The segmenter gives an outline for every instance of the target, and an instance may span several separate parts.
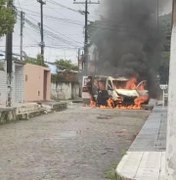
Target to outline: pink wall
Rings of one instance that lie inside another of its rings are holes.
[[[49,69],[41,66],[30,64],[25,64],[24,69],[24,101],[26,102],[37,101],[50,100],[50,96],[51,80],[51,74]],[[46,78],[44,78],[44,74],[46,74]],[[46,79],[46,83],[44,83],[44,79]],[[46,97],[44,97],[44,94],[46,94]],[[46,92],[46,93],[43,92],[47,91]],[[45,85],[45,89],[44,87]]]

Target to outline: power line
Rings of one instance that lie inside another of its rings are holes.
[[[119,25],[119,22],[118,24],[114,21],[106,20],[108,21],[102,21],[100,22],[99,20],[98,24],[92,25],[91,26],[91,27],[107,30],[113,30],[115,31],[119,29],[125,30],[123,29],[127,28],[129,27],[123,25]],[[70,19],[64,18],[59,18],[54,16],[44,15],[44,17],[53,19],[62,21],[66,23],[69,23],[82,26],[81,22],[79,21],[74,21]],[[38,17],[39,13],[32,11],[29,10],[30,14],[30,16],[33,16]]]
[[[73,42],[70,41],[58,36],[58,35],[48,30],[44,29],[44,31],[46,34],[54,39],[56,39],[60,40],[66,44],[68,44],[70,46],[74,46],[75,47],[74,43],[73,45]],[[36,30],[38,30],[39,32],[38,26],[31,22],[29,19],[25,18],[26,23],[28,24]]]
[[[44,26],[50,30],[44,29],[44,32],[50,35],[55,38],[57,38],[56,36],[60,37],[58,38],[60,39],[62,39],[64,41],[69,43],[69,44],[73,42],[75,42],[81,44],[83,44],[81,42],[74,40],[71,38],[62,33],[56,32],[58,33],[62,36],[66,37],[66,38],[70,40],[63,39],[65,38],[59,36],[54,32],[53,33],[54,29],[53,31],[49,26],[46,25]],[[30,21],[30,25],[31,24],[36,28],[38,29],[38,26],[34,24],[28,19],[27,20],[29,23]],[[35,19],[32,20],[37,21]],[[73,41],[70,41],[71,40]]]
[[[123,26],[125,25],[118,25],[118,27],[115,23],[114,25],[112,21],[112,23],[108,21],[104,22],[102,21],[97,24],[95,24],[91,25],[91,28],[101,29],[105,30],[109,30],[116,31],[120,29],[123,31],[126,27],[127,30],[128,27]],[[82,26],[81,22],[80,24],[79,21],[72,21],[71,19],[61,18],[56,17],[52,16],[44,15],[44,17],[51,18],[51,19],[60,20],[66,23],[69,23],[78,25]],[[32,11],[29,10],[30,14],[30,16],[38,17],[39,13]],[[29,14],[27,13],[26,14],[29,18]]]
[[[126,29],[127,29],[129,28],[123,25],[118,25],[112,24],[112,23],[108,21],[109,22],[104,22],[102,21],[96,24],[91,25],[91,28],[96,29],[108,30],[113,31],[119,31],[117,30],[124,31]],[[64,21],[64,22],[78,25],[82,26],[80,25],[82,24],[73,23],[77,21],[69,22],[67,22],[67,20],[70,21],[70,19],[60,18],[59,18],[52,16],[44,16],[52,19],[54,19]],[[36,15],[31,15],[30,13],[30,16],[33,16],[38,17],[37,12]],[[28,12],[27,15],[29,18]]]
[[[89,14],[88,9],[88,4],[100,4],[99,0],[98,2],[93,2],[86,0],[83,2],[84,1],[80,2],[82,1],[76,2],[78,1],[74,0],[74,4],[85,4],[85,13],[84,11],[85,17],[85,30],[84,45],[84,63],[83,61],[84,66],[83,68],[85,72],[83,73],[87,74],[88,68],[88,12]]]
[[[72,49],[76,49],[81,46],[77,44],[82,44],[82,43],[70,38],[71,37],[67,36],[64,34],[57,32],[61,35],[59,35],[54,31],[56,30],[52,30],[49,26],[48,28],[46,25],[47,29],[43,29],[44,33],[46,33],[46,36],[57,40],[57,39],[61,41],[65,44],[69,46],[62,47],[60,46],[50,46],[50,48],[63,48]],[[82,26],[81,22],[72,20],[72,19],[63,18],[59,18],[54,16],[42,15],[45,17],[56,20],[63,21],[65,23],[69,23],[77,25]],[[30,27],[37,32],[40,32],[39,29],[38,25],[35,24],[35,25],[31,23],[30,24],[28,20],[28,23],[27,23]],[[27,10],[27,11],[36,16],[40,13],[38,13],[33,11],[33,12],[29,10]],[[53,1],[52,1],[53,3],[55,2]],[[78,10],[77,12],[79,12]],[[25,45],[24,47],[26,47]],[[47,30],[48,29],[50,30]],[[55,32],[52,32],[53,31]]]
[[[48,2],[52,4],[57,5],[68,10],[75,12],[80,14],[82,12],[80,10],[76,10],[72,8],[68,7],[53,0],[49,0]]]
[[[70,47],[70,45],[75,46],[75,45],[76,44],[72,44],[75,43],[82,44],[82,43],[73,39],[68,36],[67,36],[64,34],[57,32],[58,33],[61,35],[62,36],[60,36],[52,31],[55,31],[53,30],[49,27],[45,25],[45,28],[46,26],[49,30],[44,29],[44,31],[46,34],[47,35],[53,38],[54,39],[58,39],[65,43],[66,45],[67,43]],[[39,29],[38,25],[34,24],[34,23],[26,17],[28,17],[26,14],[25,18],[25,22],[32,27],[35,31],[40,32]],[[67,38],[65,40],[63,37],[63,36]],[[34,18],[33,20],[37,22]],[[77,45],[76,46],[77,47],[81,47]],[[19,13],[18,16],[20,16]],[[30,19],[32,19],[31,17]],[[71,40],[73,41],[70,41]]]
[[[44,14],[43,16],[50,19],[54,19],[59,21],[63,21],[64,23],[68,23],[77,25],[82,26],[82,25],[81,21],[74,20],[66,18],[61,18],[49,15]],[[29,15],[27,12],[31,13],[30,14],[30,16],[33,16],[38,17],[39,15],[39,13],[34,11],[32,11],[28,9],[23,8],[23,11],[25,11],[25,13]]]
[[[44,47],[48,48],[59,49],[77,49],[77,47],[70,47],[59,45],[47,45]],[[38,47],[38,44],[30,44],[32,45],[28,44],[30,45],[24,45],[23,47],[27,48]],[[14,48],[18,48],[21,46],[19,45],[13,45]],[[1,47],[6,47],[4,45],[2,46],[0,46]],[[0,51],[4,52],[6,51],[1,50]]]
[[[26,28],[25,26],[26,31],[25,29],[25,33],[27,33],[27,36],[31,38],[29,39],[33,39],[31,40],[38,44],[38,40],[37,42],[35,35],[32,33],[31,32],[30,28]],[[32,30],[34,30],[37,34],[38,32],[38,31],[33,29],[33,27]]]
[[[63,39],[65,38],[60,37],[56,34],[48,30],[44,29],[44,31],[46,34],[47,35],[54,39],[58,39],[62,41],[63,42],[65,43],[63,44],[69,44],[67,45],[72,46],[72,49],[76,49],[81,46],[76,46],[70,41]],[[34,30],[39,32],[39,29],[37,25],[32,22],[27,18],[25,18],[25,22],[33,28]],[[71,48],[67,46],[67,47],[64,48]],[[46,27],[48,27],[47,25]]]
[[[62,36],[66,37],[67,39],[71,40],[76,43],[82,44],[81,42],[75,40],[68,36],[62,33],[61,33],[57,31],[58,34],[60,34]],[[50,30],[50,32],[52,32],[53,34],[56,34],[54,32],[57,32],[55,30],[51,29],[52,28],[46,25],[44,26],[47,27]],[[32,20],[37,21],[35,19]],[[69,42],[71,42],[70,40]],[[53,31],[54,31],[54,32]]]

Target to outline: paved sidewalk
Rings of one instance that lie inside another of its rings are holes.
[[[165,178],[165,159],[166,141],[167,111],[167,107],[155,106],[155,107],[150,115],[147,120],[142,129],[129,149],[122,159],[117,167],[116,171],[118,178],[127,180],[127,179],[134,180],[132,179],[139,180],[164,180]]]

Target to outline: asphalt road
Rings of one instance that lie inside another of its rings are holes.
[[[107,109],[92,109],[88,107],[84,107],[80,104],[70,105],[67,110],[38,117],[26,121],[22,121],[15,123],[8,124],[0,126],[0,180],[105,180],[105,172],[120,161],[121,157],[126,151],[134,139],[136,135],[140,130],[146,118],[150,113],[147,111],[119,111],[116,109],[111,110]]]

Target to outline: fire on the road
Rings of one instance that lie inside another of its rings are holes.
[[[132,110],[133,109],[142,109],[142,105],[147,103],[149,101],[149,97],[148,90],[146,90],[146,82],[145,80],[138,83],[136,78],[134,77],[133,77],[129,79],[121,80],[110,77],[109,77],[105,80],[107,81],[100,79],[96,79],[96,83],[94,83],[94,87],[96,85],[97,91],[97,95],[96,99],[92,91],[90,92],[89,90],[90,98],[90,107],[109,108],[128,109]]]

